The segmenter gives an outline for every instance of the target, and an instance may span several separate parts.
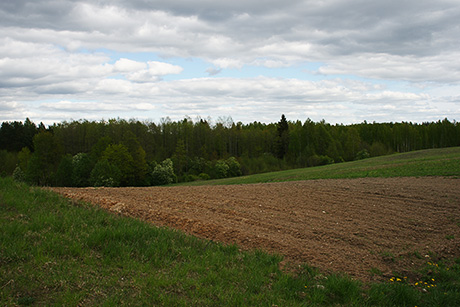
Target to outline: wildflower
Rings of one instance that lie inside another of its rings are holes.
[[[431,279],[434,283],[435,279],[434,278]]]
[[[397,278],[396,281],[399,282],[402,280],[399,278]]]
[[[416,286],[420,283],[416,282],[415,285]]]

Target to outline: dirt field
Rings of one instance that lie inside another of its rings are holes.
[[[370,273],[381,271],[384,278],[391,276],[396,271],[410,274],[411,269],[427,261],[436,261],[442,258],[460,257],[460,179],[428,178],[374,178],[343,180],[323,180],[247,185],[219,186],[125,188],[53,188],[58,192],[68,197],[94,203],[112,211],[148,221],[156,225],[173,227],[197,236],[227,243],[236,243],[243,248],[258,248],[284,255],[286,263],[297,264],[303,262],[326,271],[343,272],[365,281],[383,278]]]

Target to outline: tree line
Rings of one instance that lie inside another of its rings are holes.
[[[309,119],[303,121],[288,121],[283,114],[279,122],[266,124],[258,122],[244,124],[240,122],[235,123],[231,118],[220,118],[214,123],[209,119],[198,118],[194,121],[187,117],[179,121],[172,121],[165,117],[158,123],[147,121],[116,119],[96,121],[83,120],[57,123],[47,127],[41,123],[37,125],[28,119],[23,122],[3,122],[0,129],[0,174],[5,175],[14,175],[17,179],[38,185],[77,186],[143,186],[244,175],[292,168],[307,167],[354,160],[400,152],[405,152],[422,149],[460,146],[460,124],[447,119],[419,124],[410,122],[392,123],[364,123],[347,125],[340,124],[332,125],[324,121],[314,122]]]

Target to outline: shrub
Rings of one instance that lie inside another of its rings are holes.
[[[210,180],[210,176],[206,173],[200,173],[199,176],[200,179],[205,180]]]
[[[166,159],[161,163],[155,166],[155,167],[152,173],[152,184],[155,185],[163,185],[170,184],[174,182],[176,182],[177,179],[175,173],[174,175],[174,170],[173,163],[171,159]]]
[[[224,160],[219,160],[215,163],[213,171],[214,173],[214,177],[218,179],[222,178],[226,178],[228,174],[230,168]]]
[[[364,149],[357,153],[357,154],[355,158],[355,160],[360,160],[365,159],[370,157],[370,155],[368,151],[369,150]]]
[[[240,164],[235,157],[230,157],[225,161],[229,168],[228,171],[228,176],[231,177],[241,176],[242,172],[241,173],[241,168]]]
[[[17,166],[13,172],[13,179],[19,182],[24,182],[26,181],[26,177],[24,172],[21,168],[20,166]]]
[[[309,166],[315,166],[326,165],[334,163],[334,159],[326,155],[311,155],[307,160],[308,167]]]

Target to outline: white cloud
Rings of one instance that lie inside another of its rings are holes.
[[[143,62],[134,61],[129,59],[123,58],[122,58],[115,62],[114,67],[113,67],[115,72],[127,73],[128,72],[133,72],[145,69],[147,65]]]
[[[183,70],[181,66],[176,65],[172,65],[172,64],[155,61],[149,61],[148,64],[149,68],[149,72],[153,75],[161,76],[173,74],[180,74]]]
[[[193,115],[208,116],[230,115],[237,119],[276,121],[281,113],[302,117],[315,116],[327,118],[337,122],[362,120],[404,118],[423,121],[428,117],[459,117],[460,51],[460,4],[453,0],[431,2],[415,0],[376,2],[358,0],[342,1],[259,0],[253,1],[163,0],[152,2],[142,0],[60,1],[24,1],[0,2],[0,101],[9,115],[1,115],[0,120],[12,117],[15,110],[19,120],[26,114],[40,114],[45,117],[100,116],[151,116],[156,117]],[[263,72],[284,70],[287,74],[277,78],[252,78],[245,76],[249,68],[255,70],[263,66]],[[316,63],[317,67],[303,74],[288,74],[308,63]],[[198,60],[204,64],[194,68],[182,64],[190,58]],[[218,75],[222,78],[202,78],[205,72],[211,77]],[[122,54],[121,58],[114,58],[114,54]]]

